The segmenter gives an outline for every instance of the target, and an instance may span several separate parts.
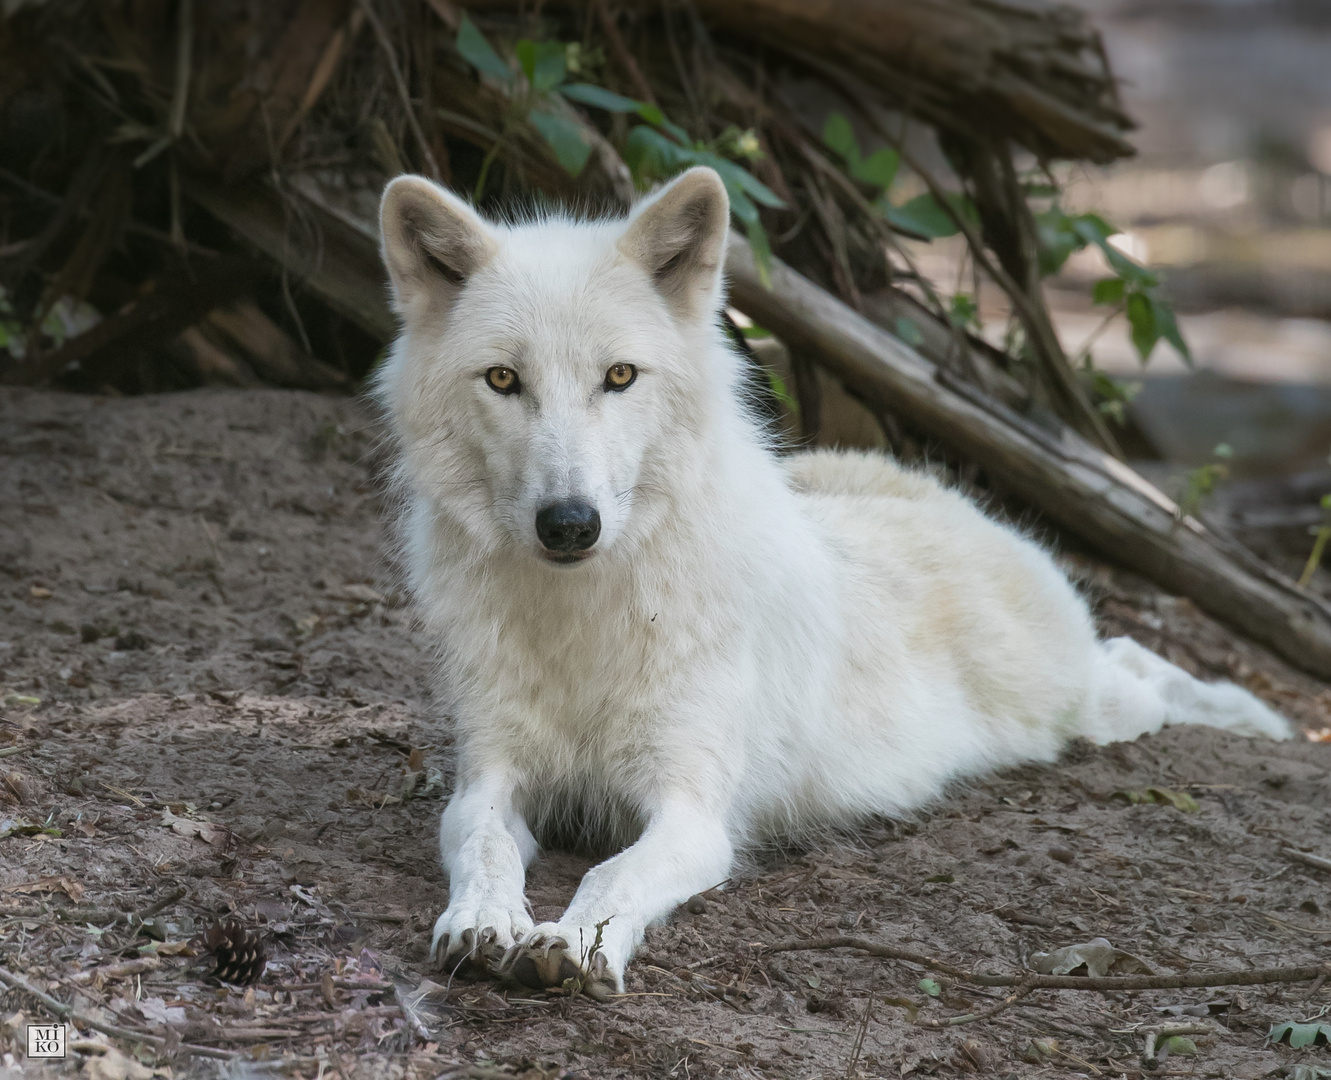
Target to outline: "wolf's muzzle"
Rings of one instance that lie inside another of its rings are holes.
[[[595,506],[582,500],[569,499],[547,505],[537,512],[535,522],[537,536],[547,553],[558,561],[573,561],[587,556],[599,537],[601,525],[599,513]]]

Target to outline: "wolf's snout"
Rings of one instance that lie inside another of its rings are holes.
[[[576,553],[585,552],[595,544],[600,534],[601,524],[599,512],[593,505],[582,500],[572,499],[557,502],[546,506],[537,512],[535,522],[537,536],[543,546],[552,554],[577,557]]]

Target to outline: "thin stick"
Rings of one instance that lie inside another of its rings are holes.
[[[940,1020],[932,1019],[914,1021],[916,1026],[933,1029],[938,1029],[963,1025],[986,1020],[1005,1011],[1037,989],[1034,985],[1026,984],[1020,986],[1016,991],[989,1009],[980,1012],[956,1016]]]
[[[874,1001],[874,996],[871,992],[866,1000],[863,1014],[856,1035],[849,1061],[846,1070],[846,1080],[853,1080],[856,1067],[860,1058],[872,1012]]]
[[[192,53],[194,33],[193,0],[180,0],[177,42],[177,51],[173,97],[169,117],[169,132],[173,140],[179,140],[184,131],[192,69]]]
[[[189,890],[182,886],[173,890],[164,897],[139,912],[126,916],[127,921],[136,919],[140,924],[186,896]]]
[[[0,759],[16,756],[27,752],[35,748],[36,744],[26,744],[0,749]]]
[[[1289,847],[1283,847],[1279,850],[1286,857],[1325,872],[1331,872],[1331,860],[1319,856],[1301,852]]]
[[[422,156],[432,179],[441,180],[441,175],[436,160],[415,114],[410,95],[403,76],[391,41],[370,0],[359,0],[359,5],[371,27],[385,55],[409,125],[421,151]]]
[[[983,986],[1027,986],[1031,989],[1058,989],[1103,991],[1199,988],[1239,985],[1259,985],[1308,981],[1331,972],[1331,964],[1175,975],[1085,977],[1028,973],[1012,975],[993,975],[968,972],[952,964],[922,954],[883,945],[860,938],[840,936],[805,940],[787,940],[767,947],[767,953],[855,948],[875,956],[912,963],[946,974],[958,981]]]
[[[36,999],[59,1018],[73,1021],[78,1024],[116,1037],[145,1042],[161,1048],[165,1043],[165,1039],[144,1032],[104,1023],[79,1012],[73,1008],[38,990],[16,973],[0,968],[0,982],[13,989],[21,991]],[[194,1055],[228,1060],[236,1055],[232,1052],[190,1044],[181,1044],[183,1049]]]

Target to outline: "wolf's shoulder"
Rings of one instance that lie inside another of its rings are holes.
[[[900,499],[927,499],[950,494],[941,482],[927,471],[905,468],[882,453],[821,449],[792,454],[783,461],[791,488],[799,493],[813,495],[878,496]]]

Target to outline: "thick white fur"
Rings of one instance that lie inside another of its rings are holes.
[[[1127,639],[1098,642],[1087,607],[1042,548],[929,477],[872,454],[822,452],[776,457],[739,397],[740,362],[718,329],[727,204],[715,174],[693,169],[625,220],[583,223],[550,216],[516,226],[484,224],[463,202],[421,178],[399,177],[384,194],[384,246],[404,330],[377,380],[400,447],[406,559],[417,600],[441,646],[441,682],[457,725],[457,789],[441,820],[441,854],[450,878],[449,906],[435,925],[435,947],[526,963],[551,982],[586,964],[600,923],[604,938],[590,965],[593,987],[616,989],[645,928],[693,894],[722,882],[745,844],[921,807],[953,780],[1021,761],[1050,761],[1072,736],[1104,743],[1187,722],[1284,739],[1288,724],[1241,688],[1203,684]],[[523,897],[524,868],[538,849],[532,833],[573,812],[631,845],[588,873],[560,921],[534,927]],[[593,557],[570,567],[544,560],[532,521],[541,502],[573,495],[593,501],[603,520]],[[604,370],[617,361],[637,365],[638,380],[621,394],[603,390]],[[498,395],[483,380],[492,365],[519,371],[522,393]],[[453,272],[432,275],[420,252],[434,255]]]

